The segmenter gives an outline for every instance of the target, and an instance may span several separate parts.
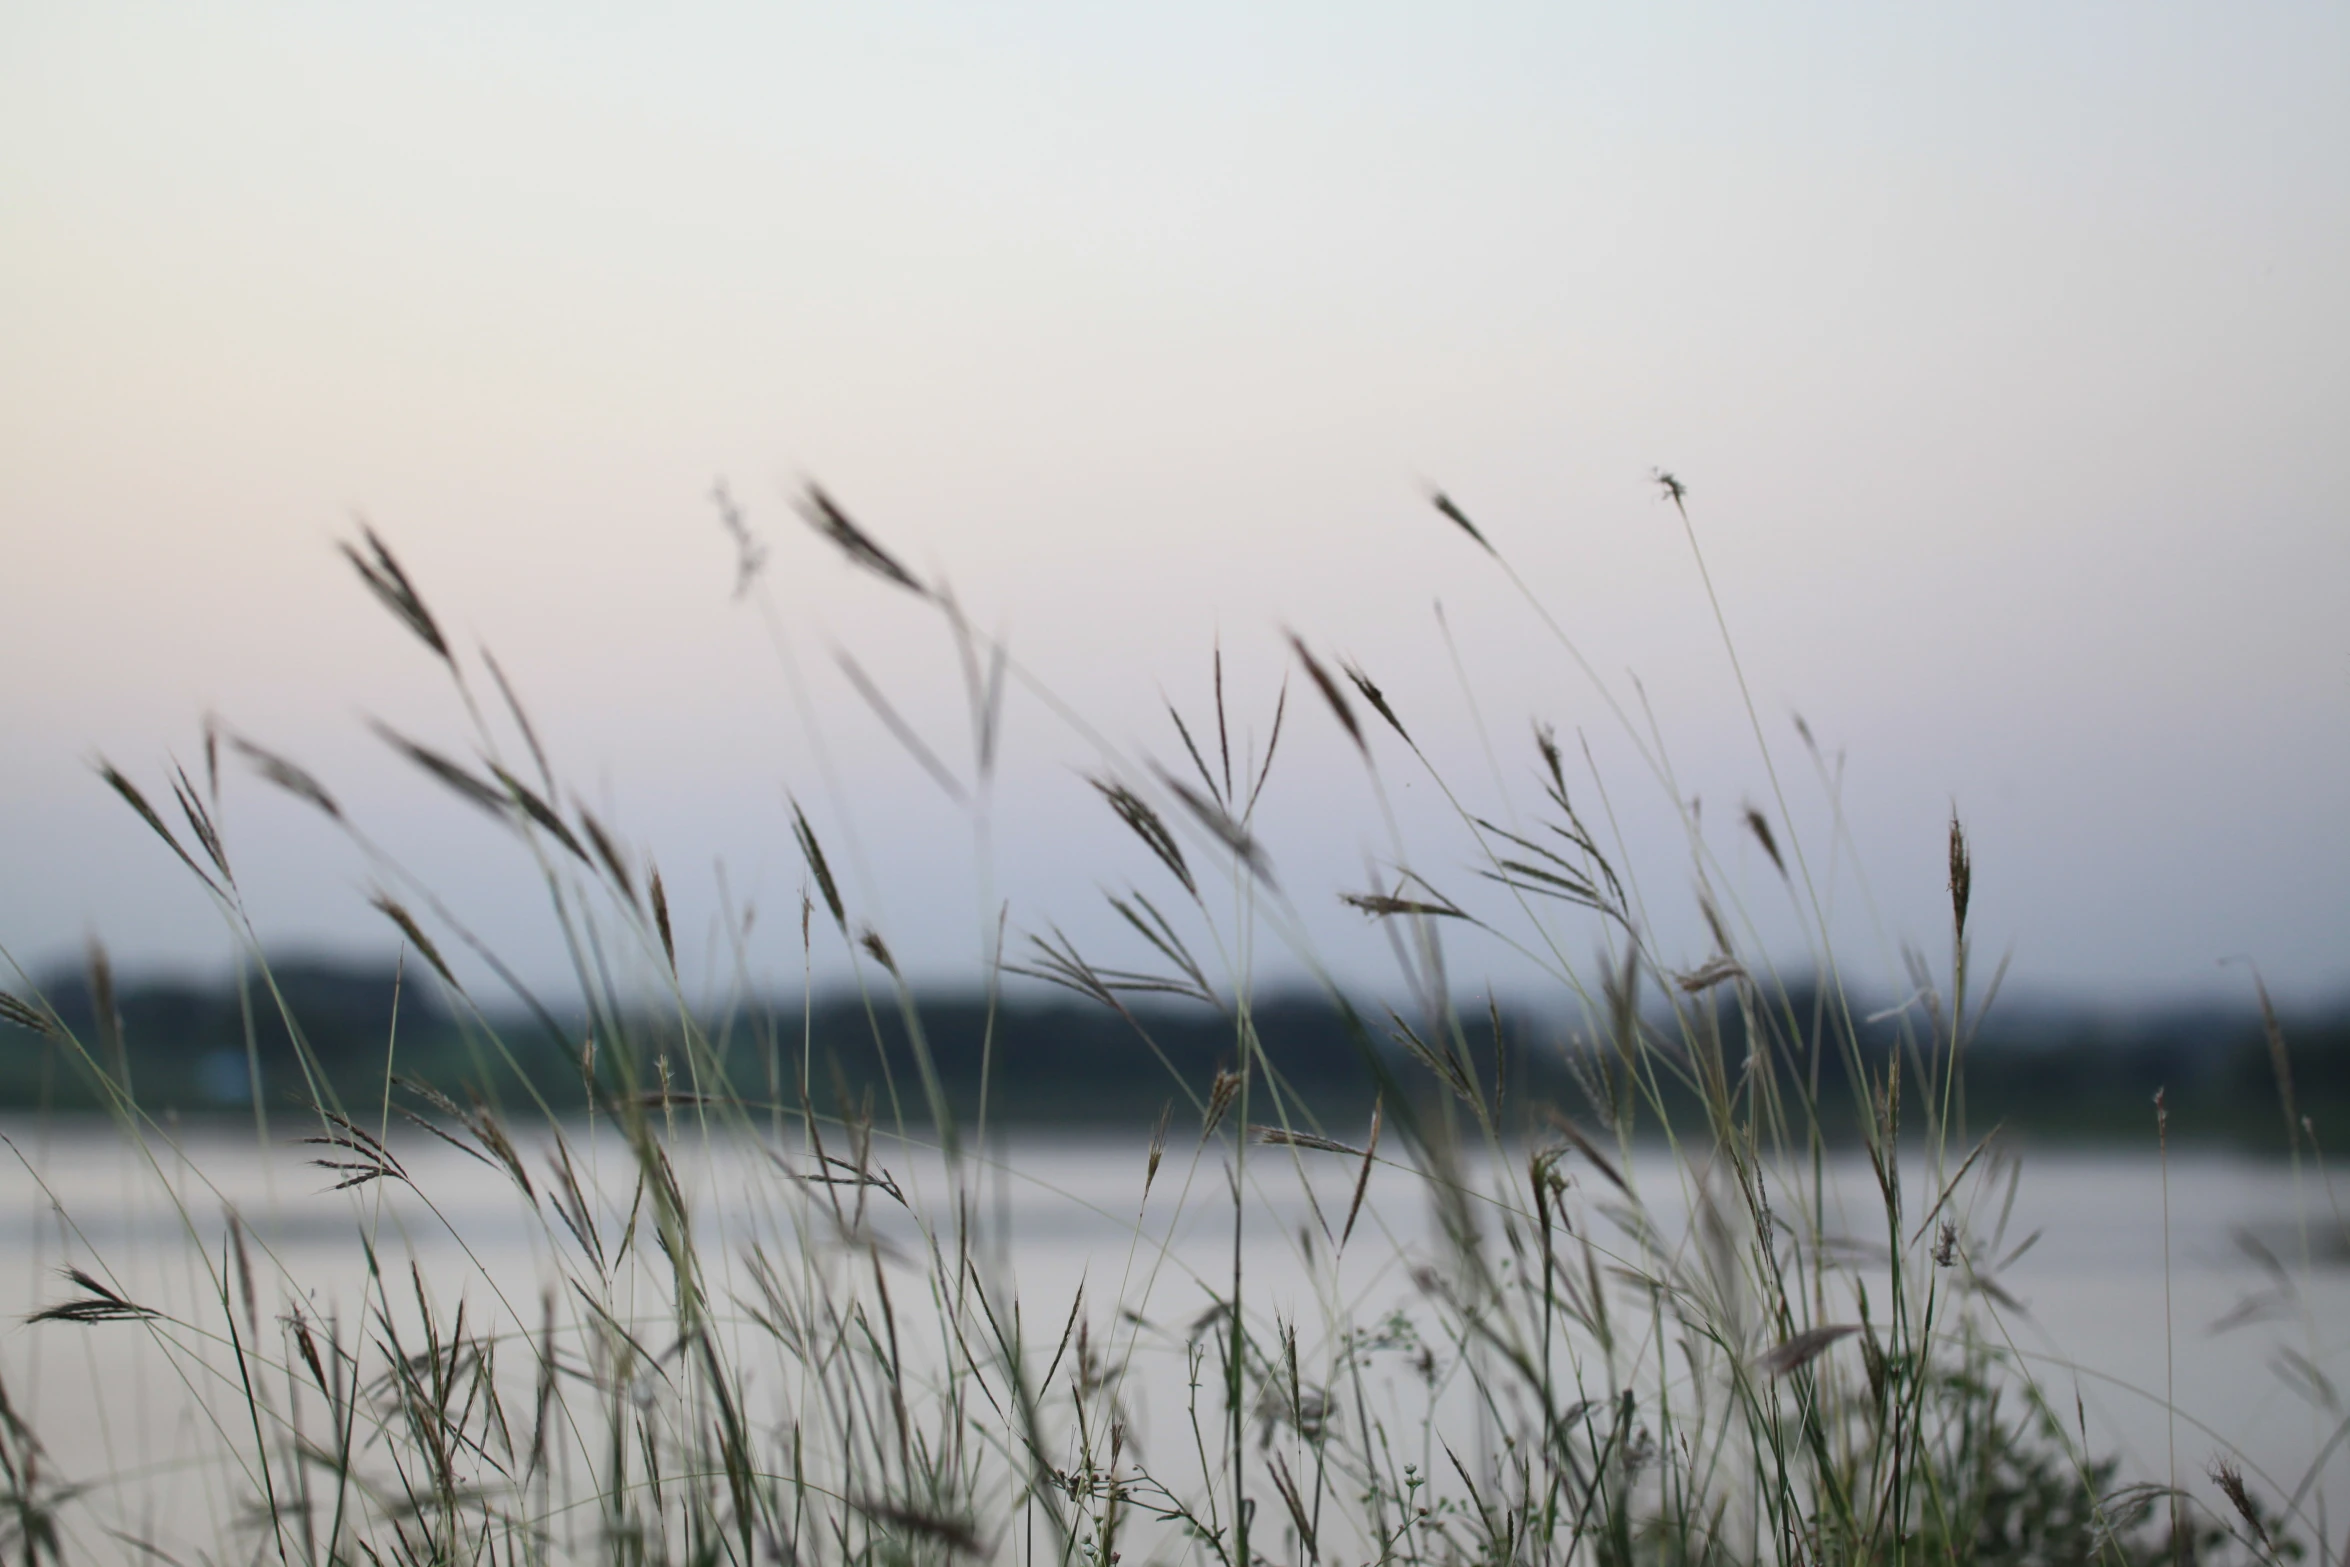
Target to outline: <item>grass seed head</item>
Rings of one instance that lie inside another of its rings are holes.
[[[342,812],[338,802],[311,773],[282,756],[240,736],[231,736],[231,746],[263,779],[285,792],[313,806],[331,819],[342,820]]]
[[[1786,867],[1769,821],[1757,807],[1750,804],[1744,808],[1743,819],[1751,834],[1756,838],[1783,879],[1787,876]]]
[[[1113,811],[1195,898],[1198,894],[1197,884],[1177,841],[1155,809],[1124,785],[1110,778],[1097,776],[1088,780],[1109,804]]]
[[[845,933],[847,928],[843,901],[834,877],[821,845],[798,802],[793,799],[794,834],[827,908],[837,927]]]
[[[803,518],[819,533],[836,545],[853,563],[919,596],[930,597],[929,590],[910,572],[857,525],[820,487],[810,482],[798,507]]]
[[[2229,1461],[2222,1459],[2215,1462],[2210,1472],[2211,1478],[2259,1542],[2263,1550],[2273,1552],[2275,1547],[2259,1509],[2249,1491],[2240,1469]]]
[[[589,844],[624,899],[633,906],[637,901],[637,892],[627,857],[614,837],[590,811],[581,806],[579,816]]]
[[[1289,1147],[1342,1154],[1357,1158],[1364,1157],[1364,1150],[1328,1137],[1280,1126],[1261,1125],[1251,1128],[1253,1140],[1261,1145]]]
[[[512,804],[505,790],[484,780],[460,764],[432,749],[403,735],[380,721],[370,720],[370,725],[382,740],[468,803],[503,821],[510,819]]]
[[[1367,743],[1350,704],[1337,684],[1296,634],[1291,632],[1289,641],[1313,682],[1360,752],[1368,759]]]
[[[676,967],[676,949],[668,902],[664,884],[658,869],[654,867],[650,876],[650,897],[659,939],[669,966],[674,974]]]
[[[1971,892],[1971,856],[1961,822],[1954,810],[1951,817],[1949,831],[1949,890],[1953,909],[1955,930],[1959,940],[1964,938]]]
[[[62,1275],[83,1292],[79,1297],[35,1312],[26,1319],[28,1324],[52,1321],[90,1325],[107,1322],[147,1320],[161,1315],[157,1310],[133,1302],[77,1266],[62,1270]]]
[[[48,1014],[10,993],[0,991],[0,1020],[52,1039],[63,1037],[55,1024]]]
[[[1167,1132],[1173,1109],[1173,1103],[1171,1099],[1164,1104],[1153,1129],[1147,1156],[1144,1195],[1146,1200],[1164,1155]]]
[[[338,546],[380,602],[441,659],[454,667],[454,661],[447,642],[436,621],[422,601],[413,584],[383,541],[364,523],[360,526],[364,549],[345,542]]]
[[[388,893],[379,890],[370,898],[371,905],[393,922],[407,940],[450,987],[462,994],[463,990],[436,946],[409,911]]]
[[[1438,512],[1457,526],[1490,554],[1495,553],[1493,546],[1460,507],[1441,491],[1435,491],[1430,495],[1431,502]]]
[[[1202,1141],[1212,1136],[1237,1096],[1241,1081],[1239,1075],[1227,1068],[1219,1068],[1213,1081],[1210,1096],[1203,1120]]]
[[[225,896],[220,887],[195,861],[133,782],[101,756],[94,762],[103,779],[134,811],[200,881],[217,896]]]
[[[1410,744],[1410,737],[1380,687],[1374,683],[1356,662],[1349,660],[1341,663],[1342,671],[1359,692],[1406,743]]]

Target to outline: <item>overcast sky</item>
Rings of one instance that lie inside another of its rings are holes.
[[[1147,955],[1102,917],[1099,888],[1183,900],[1083,781],[1105,758],[1182,760],[1165,702],[1210,727],[1211,649],[1223,647],[1235,748],[1262,747],[1285,670],[1293,705],[1258,827],[1320,961],[1363,983],[1391,969],[1384,938],[1335,899],[1404,860],[1532,946],[1588,957],[1586,923],[1519,924],[1429,771],[1375,724],[1376,787],[1284,648],[1286,631],[1371,673],[1462,808],[1540,834],[1533,722],[1567,744],[1572,797],[1634,879],[1668,962],[1702,962],[1701,876],[1757,946],[1796,963],[1822,921],[1864,984],[1897,988],[1904,942],[1947,959],[1944,831],[1954,806],[1975,838],[1977,950],[2038,991],[2110,1003],[2244,993],[2240,954],[2304,1001],[2350,988],[2350,13],[2338,5],[1562,6],[279,6],[16,5],[0,24],[0,945],[42,971],[102,935],[122,966],[219,972],[235,945],[199,886],[94,777],[102,753],[167,802],[170,758],[199,773],[206,712],[308,765],[384,848],[531,976],[560,975],[563,946],[527,850],[385,750],[370,715],[472,760],[464,707],[333,549],[367,518],[395,548],[496,709],[473,650],[496,650],[576,799],[661,865],[696,974],[729,968],[721,909],[759,908],[745,960],[761,982],[802,972],[790,792],[835,849],[854,909],[921,975],[966,979],[1005,899],[1013,935],[1059,927],[1113,963]],[[312,812],[232,768],[227,846],[264,942],[389,956],[373,867]],[[1014,656],[999,769],[977,787],[956,649],[939,614],[848,565],[795,519],[790,496],[810,476]],[[845,647],[979,809],[955,803],[849,686],[833,654]],[[1294,974],[1281,907],[1246,939],[1206,875],[1228,961]],[[1538,970],[1494,937],[1454,932],[1454,975],[1527,988]],[[769,553],[748,598],[709,492],[723,477]],[[1659,467],[1677,473],[1740,663],[1732,665]],[[1427,505],[1432,483],[1458,499],[1530,591]],[[1751,804],[1799,854],[1783,883],[1739,818]]]

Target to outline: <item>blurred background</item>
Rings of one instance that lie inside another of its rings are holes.
[[[1578,800],[1609,830],[1679,958],[1707,955],[1680,798],[1760,941],[1804,961],[1806,921],[1740,817],[1751,804],[1803,849],[1840,943],[1897,1000],[1904,942],[1947,958],[1945,826],[1955,808],[1974,838],[1976,945],[2026,995],[2083,1006],[2248,1005],[2247,955],[2289,1005],[2328,1006],[2350,989],[2350,147],[2350,13],[2335,5],[1798,7],[1386,6],[144,6],[13,6],[0,23],[0,941],[33,976],[74,968],[96,934],[124,973],[222,976],[238,945],[200,888],[93,774],[102,754],[163,801],[171,758],[200,774],[206,713],[299,762],[525,976],[561,984],[565,949],[528,854],[381,744],[368,717],[470,758],[463,707],[333,547],[373,525],[469,660],[486,643],[525,700],[569,793],[663,867],[695,985],[839,978],[844,943],[802,951],[791,795],[834,849],[850,901],[923,983],[973,984],[996,913],[1133,958],[1098,893],[1166,881],[1086,784],[1096,743],[1015,678],[993,785],[977,788],[957,653],[937,614],[845,562],[793,514],[811,477],[1126,758],[1183,759],[1165,704],[1212,728],[1211,655],[1221,647],[1234,748],[1261,755],[1285,675],[1289,717],[1259,826],[1318,958],[1350,985],[1393,975],[1386,936],[1336,900],[1410,864],[1465,899],[1478,861],[1408,753],[1372,736],[1397,827],[1285,640],[1360,662],[1466,804],[1508,822],[1540,806],[1531,725],[1557,726]],[[227,844],[267,947],[382,965],[398,939],[366,899],[378,872],[317,814],[228,767]],[[1677,474],[1779,778],[1767,769],[1661,468]],[[841,673],[840,648],[982,808],[953,801]],[[1574,647],[1427,500],[1439,485],[1475,519]],[[1532,966],[1469,938],[1456,973],[1533,994]],[[749,596],[712,490],[723,480],[765,557]],[[1235,960],[1278,982],[1304,970],[1272,932]],[[1670,753],[1669,783],[1641,763],[1611,701]]]

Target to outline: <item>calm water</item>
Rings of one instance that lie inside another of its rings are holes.
[[[12,1400],[44,1438],[53,1474],[100,1483],[99,1503],[127,1534],[203,1542],[235,1533],[241,1484],[221,1455],[251,1439],[230,1359],[202,1336],[219,1330],[225,1207],[235,1207],[252,1232],[264,1325],[298,1298],[314,1316],[363,1317],[362,1233],[404,1272],[413,1256],[444,1314],[462,1298],[476,1319],[503,1306],[534,1328],[558,1233],[534,1218],[504,1175],[418,1133],[392,1138],[417,1193],[381,1181],[344,1193],[303,1160],[319,1151],[213,1129],[139,1151],[108,1130],[6,1127],[12,1150],[0,1155],[0,1370]],[[2019,1307],[1994,1316],[2069,1419],[2077,1396],[2095,1444],[2124,1458],[2126,1477],[2161,1479],[2175,1450],[2182,1477],[2199,1478],[2213,1454],[2230,1449],[2269,1497],[2292,1493],[2344,1418],[2289,1361],[2299,1355],[2339,1389],[2350,1389],[2350,1285],[2331,1199],[2318,1175],[2203,1154],[2172,1159],[2166,1256],[2163,1171],[2151,1158],[2027,1153],[2000,1250],[2041,1234],[1998,1278]],[[1224,1152],[1174,1144],[1145,1203],[1142,1151],[1132,1145],[1031,1137],[986,1162],[976,1190],[980,1228],[1019,1297],[1027,1339],[1049,1356],[1082,1286],[1088,1322],[1109,1326],[1120,1303],[1177,1338],[1231,1276],[1234,1241]],[[1409,1174],[1382,1170],[1338,1268],[1307,1265],[1343,1220],[1357,1166],[1338,1156],[1256,1148],[1242,1245],[1252,1307],[1297,1323],[1303,1354],[1343,1315],[1360,1322],[1425,1306],[1411,1268],[1438,1257],[1423,1189]],[[766,1156],[737,1144],[699,1145],[689,1134],[676,1149],[703,1248],[729,1289],[749,1289],[734,1260],[744,1243],[837,1245],[789,1227]],[[23,1325],[25,1314],[73,1294],[58,1269],[86,1266],[130,1297],[204,1329],[172,1333],[173,1354],[141,1323]],[[1172,1442],[1186,1377],[1179,1353],[1138,1358],[1136,1440]],[[1884,1224],[1865,1164],[1833,1169],[1828,1231],[1881,1242]],[[1686,1222],[1691,1186],[1669,1159],[1643,1157],[1630,1172],[1667,1232]],[[947,1185],[934,1157],[881,1155],[913,1205],[938,1207]],[[1965,1226],[1986,1243],[2002,1218],[2005,1182],[1961,1189]],[[589,1139],[584,1162],[611,1183],[615,1217],[628,1197],[621,1149]],[[896,1204],[872,1195],[876,1232],[914,1257],[921,1237]],[[2318,1467],[2336,1519],[2350,1499],[2350,1442]],[[1579,1224],[1605,1232],[1607,1187],[1584,1172]],[[1913,1225],[1934,1197],[1922,1181],[1906,1199]],[[2304,1264],[2303,1235],[2334,1238]],[[2164,1414],[2165,1379],[2175,1388],[2176,1421]],[[99,1557],[118,1549],[101,1536],[83,1543]]]

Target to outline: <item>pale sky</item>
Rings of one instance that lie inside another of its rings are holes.
[[[782,800],[794,790],[852,871],[852,902],[925,977],[967,978],[997,899],[1015,932],[1058,924],[1115,963],[1141,956],[1102,920],[1097,887],[1166,887],[1080,778],[1089,743],[1037,699],[1014,696],[985,842],[848,688],[830,654],[845,645],[956,772],[970,774],[954,649],[936,619],[852,570],[792,518],[790,495],[812,476],[1129,756],[1180,757],[1161,699],[1202,717],[1219,637],[1236,710],[1261,740],[1289,629],[1364,663],[1470,810],[1534,822],[1532,720],[1592,741],[1578,802],[1608,807],[1670,955],[1703,960],[1689,843],[1599,691],[1483,553],[1426,506],[1431,483],[1465,505],[1628,709],[1639,680],[1725,890],[1769,948],[1802,950],[1739,809],[1781,814],[1679,522],[1647,476],[1678,473],[1836,941],[1864,982],[1896,987],[1899,944],[1947,949],[1943,830],[1954,805],[1976,840],[1976,943],[2039,992],[2111,1002],[2244,993],[2243,954],[2289,999],[2350,985],[2350,11],[2337,5],[1557,6],[77,5],[0,13],[0,834],[0,946],[37,971],[104,937],[122,967],[219,972],[234,946],[202,892],[91,773],[101,752],[165,799],[169,757],[197,766],[206,711],[311,766],[378,838],[534,977],[563,969],[528,855],[380,746],[367,715],[470,757],[461,708],[333,550],[364,515],[389,540],[466,653],[487,642],[525,693],[570,785],[665,869],[692,963],[708,969],[717,878],[765,911],[750,946],[759,978],[797,978],[800,865]],[[1366,984],[1386,972],[1385,942],[1334,899],[1394,852],[1379,804],[1331,717],[1300,685],[1260,826],[1323,961]],[[240,772],[228,784],[229,845],[264,940],[285,950],[392,951],[364,862],[298,806]],[[1478,860],[1409,756],[1383,738],[1379,764],[1414,866],[1466,899]],[[766,584],[814,709],[807,724],[708,498],[723,476],[772,550]],[[1532,971],[1484,937],[1452,945],[1455,975],[1525,987]],[[1790,718],[1847,758],[1839,836]],[[1267,932],[1260,969],[1297,969]]]

